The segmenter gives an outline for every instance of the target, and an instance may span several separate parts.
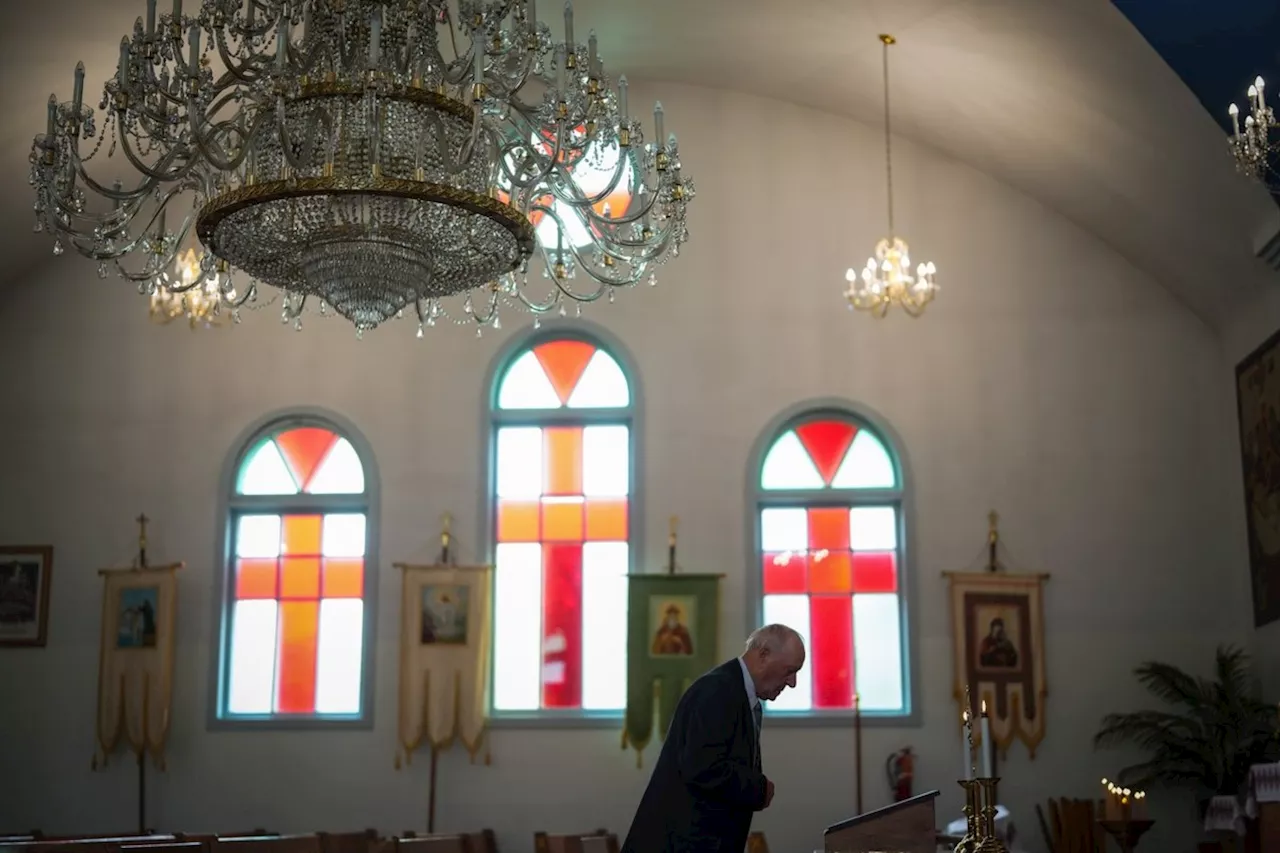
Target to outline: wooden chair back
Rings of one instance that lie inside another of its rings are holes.
[[[211,853],[323,853],[320,836],[316,835],[285,835],[229,838],[218,838],[211,843]]]
[[[435,834],[409,838],[397,839],[396,846],[398,853],[472,853],[468,838],[464,835],[454,835]]]
[[[1049,815],[1050,853],[1105,853],[1105,833],[1097,823],[1098,810],[1094,801],[1085,799],[1058,798],[1049,800],[1048,807]]]

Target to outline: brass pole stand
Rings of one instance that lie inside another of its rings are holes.
[[[1007,853],[1007,849],[997,836],[995,821],[996,808],[995,795],[999,778],[979,778],[958,782],[965,789],[965,802],[966,834],[955,848],[954,853]]]

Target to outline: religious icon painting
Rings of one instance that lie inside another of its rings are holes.
[[[1236,368],[1237,399],[1252,597],[1255,628],[1280,619],[1280,371],[1276,368],[1280,359],[1280,331],[1243,360]]]
[[[0,546],[0,646],[45,646],[47,641],[50,580],[52,569],[52,546]]]
[[[967,573],[943,573],[950,581],[955,673],[955,698],[963,711],[967,691],[971,702],[970,713],[976,717],[985,703],[990,720],[992,738],[1003,756],[1015,739],[1024,742],[1032,759],[1045,733],[1045,707],[1046,693],[1043,606],[1043,587],[1048,575],[984,571]]]
[[[160,604],[160,591],[158,585],[120,588],[117,619],[116,647],[120,649],[138,649],[155,648],[157,641],[157,628]]]
[[[427,584],[422,587],[421,643],[428,644],[466,645],[468,641],[468,629],[470,601],[470,587],[466,584]]]
[[[652,595],[649,599],[649,621],[651,641],[649,654],[654,657],[691,656],[695,654],[694,637],[696,633],[697,596]]]

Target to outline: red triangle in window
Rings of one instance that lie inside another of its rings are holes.
[[[795,428],[795,431],[825,483],[829,485],[837,472],[841,463],[855,436],[856,427],[848,422],[829,420],[812,421]]]
[[[337,437],[333,432],[317,427],[291,429],[276,435],[275,441],[301,492],[306,490],[312,477]]]
[[[545,372],[562,404],[566,405],[595,350],[593,344],[574,340],[557,340],[537,346],[534,350],[535,355]]]

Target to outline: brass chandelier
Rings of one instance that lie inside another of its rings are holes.
[[[854,268],[848,268],[845,277],[848,286],[844,293],[851,309],[866,311],[878,318],[886,317],[892,306],[898,306],[911,317],[919,317],[937,294],[936,267],[932,262],[918,264],[913,274],[907,241],[896,234],[894,215],[889,86],[889,46],[896,44],[895,36],[881,33],[884,94],[884,121],[888,223],[888,236],[879,240],[860,275]]]
[[[1272,134],[1278,127],[1273,109],[1267,105],[1265,97],[1265,82],[1259,75],[1247,91],[1249,110],[1242,123],[1239,107],[1233,103],[1228,110],[1232,123],[1232,133],[1229,142],[1239,170],[1243,173],[1262,182],[1275,194],[1280,194],[1280,176],[1275,173],[1275,160],[1280,154],[1280,138],[1273,139]]]
[[[338,312],[361,332],[412,310],[423,328],[441,319],[497,325],[500,307],[511,304],[539,314],[596,299],[649,277],[688,237],[684,214],[695,187],[683,176],[675,137],[664,135],[662,106],[655,108],[652,142],[628,109],[626,79],[607,77],[593,32],[585,43],[575,39],[572,5],[566,2],[562,41],[537,19],[535,0],[457,0],[455,14],[448,0],[205,0],[188,13],[177,0],[167,15],[147,0],[146,14],[121,41],[117,74],[103,86],[101,128],[84,97],[84,63],[76,66],[72,100],[49,99],[47,130],[33,141],[30,181],[36,190],[37,230],[53,233],[55,255],[69,248],[98,261],[104,278],[113,269],[145,293],[201,291],[212,282],[224,307],[235,310],[266,285],[279,289],[284,320],[297,326],[308,303]],[[108,158],[119,149],[136,177],[133,185],[103,183],[85,166],[109,139]],[[170,277],[175,258],[197,238],[205,247],[198,276]],[[531,269],[549,283],[530,285]]]

